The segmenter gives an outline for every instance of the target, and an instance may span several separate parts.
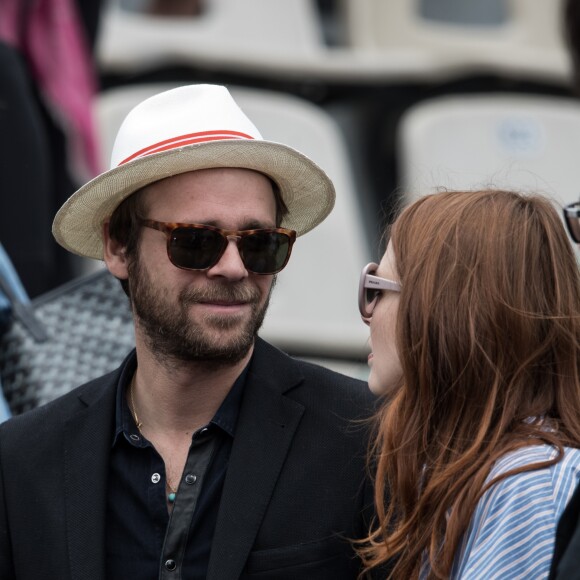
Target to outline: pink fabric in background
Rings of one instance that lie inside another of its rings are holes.
[[[69,165],[72,177],[81,183],[97,175],[102,169],[99,164],[98,146],[93,116],[93,100],[97,90],[96,71],[79,15],[73,0],[0,0],[0,38],[20,51],[24,57],[39,91],[47,107],[67,137]]]

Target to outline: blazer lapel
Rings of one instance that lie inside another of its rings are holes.
[[[65,501],[69,555],[72,580],[105,580],[105,532],[106,490],[108,457],[112,441],[117,373],[90,384],[80,397],[83,408],[65,423],[65,434],[64,447]],[[101,381],[105,381],[106,385],[104,390]]]
[[[284,392],[301,382],[303,378],[291,359],[259,339],[256,346],[237,425],[212,546],[207,579],[212,580],[234,579],[240,576],[256,536],[283,464],[304,410],[302,405],[284,396]]]

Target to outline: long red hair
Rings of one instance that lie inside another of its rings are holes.
[[[432,579],[449,577],[455,554],[479,498],[493,482],[485,483],[494,462],[508,451],[531,444],[548,443],[560,451],[555,461],[530,465],[520,471],[544,467],[561,459],[564,446],[580,447],[580,276],[574,253],[554,206],[545,198],[504,191],[471,192],[445,192],[422,198],[404,210],[391,228],[390,237],[402,288],[396,330],[397,347],[403,370],[403,384],[384,403],[376,418],[376,435],[370,457],[376,468],[377,523],[359,549],[366,570],[390,561],[394,566],[392,578],[417,578],[424,558],[429,558]]]

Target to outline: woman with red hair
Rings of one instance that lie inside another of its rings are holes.
[[[390,563],[392,578],[542,578],[548,575],[558,519],[580,478],[580,276],[575,256],[558,214],[550,202],[542,197],[497,190],[466,192],[445,192],[424,197],[404,210],[390,229],[387,249],[379,265],[371,264],[362,271],[359,301],[362,317],[370,326],[372,353],[369,357],[371,390],[384,398],[376,419],[376,435],[370,461],[376,466],[377,521],[365,541],[357,546],[368,571]]]

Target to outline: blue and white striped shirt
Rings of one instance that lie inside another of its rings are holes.
[[[530,471],[507,477],[491,487],[478,502],[467,531],[459,547],[452,571],[452,579],[469,579],[536,580],[548,577],[555,541],[557,522],[580,480],[580,450],[566,447],[564,458],[556,464],[544,469]],[[556,456],[557,451],[549,445],[536,445],[522,448],[507,454],[498,460],[488,476],[488,481],[503,473],[522,466],[551,459]]]

